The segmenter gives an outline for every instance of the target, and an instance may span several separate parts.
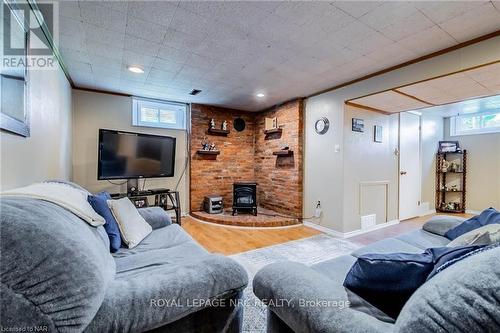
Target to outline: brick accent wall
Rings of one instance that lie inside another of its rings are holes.
[[[190,174],[190,211],[197,211],[202,209],[204,196],[211,194],[218,194],[223,196],[225,208],[232,206],[232,186],[234,181],[256,180],[258,184],[258,202],[260,206],[288,215],[301,216],[302,212],[303,154],[303,100],[296,100],[263,112],[253,113],[198,104],[193,104],[191,110],[191,127],[190,150],[191,157]],[[215,118],[217,129],[225,119],[228,123],[229,136],[207,135],[210,118]],[[221,153],[216,156],[200,155],[196,153],[201,147],[201,142],[206,135],[209,142],[214,142]],[[283,130],[281,134],[264,135],[265,117],[276,117]],[[271,153],[280,149],[287,144],[294,153],[292,157],[277,157]],[[244,131],[238,133],[233,126],[233,120],[239,115],[246,121],[246,127]]]
[[[258,196],[261,206],[283,214],[298,216],[302,216],[303,174],[303,100],[295,100],[270,110],[257,113],[255,123],[255,173],[258,184]],[[279,126],[283,129],[281,134],[271,134],[266,136],[264,133],[266,117],[277,117]],[[275,151],[279,151],[283,146],[287,146],[293,151],[293,155],[279,157],[271,154]]]
[[[204,196],[212,194],[222,195],[225,207],[232,206],[232,188],[233,182],[251,180],[255,180],[254,165],[254,114],[246,112],[198,104],[193,104],[191,108],[191,127],[190,150],[191,155],[190,174],[190,211],[197,211],[202,209]],[[197,150],[201,149],[201,143],[205,135],[210,142],[214,142],[221,153],[216,156],[196,154]],[[209,121],[214,118],[218,129],[225,119],[228,123],[228,128],[231,132],[226,136],[208,135]],[[233,127],[233,120],[239,115],[246,121],[246,127],[244,131],[238,133]]]

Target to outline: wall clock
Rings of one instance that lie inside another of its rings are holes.
[[[316,121],[315,124],[315,130],[318,134],[322,135],[326,133],[328,131],[330,123],[328,119],[326,117],[322,117]]]

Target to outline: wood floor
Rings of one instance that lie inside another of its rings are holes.
[[[256,229],[248,228],[230,227],[200,222],[190,217],[187,217],[182,219],[182,227],[199,243],[209,251],[229,255],[264,247],[321,234],[319,231],[301,225],[281,228],[262,228]]]
[[[191,236],[209,251],[229,255],[269,246],[316,235],[322,233],[314,229],[304,226],[299,226],[280,228],[263,228],[259,229],[230,227],[200,222],[190,217],[187,217],[183,219],[182,226]],[[366,245],[382,239],[396,236],[400,234],[421,228],[421,226],[433,215],[428,215],[421,217],[415,218],[403,221],[401,223],[361,235],[349,238],[348,240],[359,244]],[[472,216],[467,214],[462,214],[459,216],[468,217]]]

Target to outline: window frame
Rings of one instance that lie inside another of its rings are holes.
[[[500,133],[500,126],[496,127],[487,128],[483,127],[469,130],[458,130],[458,121],[464,118],[469,117],[478,117],[476,116],[482,117],[490,115],[500,115],[500,109],[492,110],[470,114],[459,115],[450,117],[450,136],[459,136],[472,135],[485,134]]]
[[[185,103],[170,101],[151,99],[137,97],[133,96],[132,99],[132,126],[139,127],[147,127],[164,129],[179,130],[187,131],[187,121],[188,105]],[[160,122],[160,116],[159,111],[161,110],[161,106],[169,106],[182,107],[185,109],[182,112],[176,113],[182,115],[181,119],[177,120],[175,124],[164,123]],[[158,110],[158,122],[153,122],[141,121],[141,109],[145,106],[149,106]]]

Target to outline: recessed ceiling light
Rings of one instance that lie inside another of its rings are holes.
[[[130,71],[137,74],[143,74],[144,72],[145,71],[141,68],[137,66],[129,66],[128,69]]]
[[[265,94],[263,93],[258,93],[257,92],[256,97],[261,98],[265,97]]]

